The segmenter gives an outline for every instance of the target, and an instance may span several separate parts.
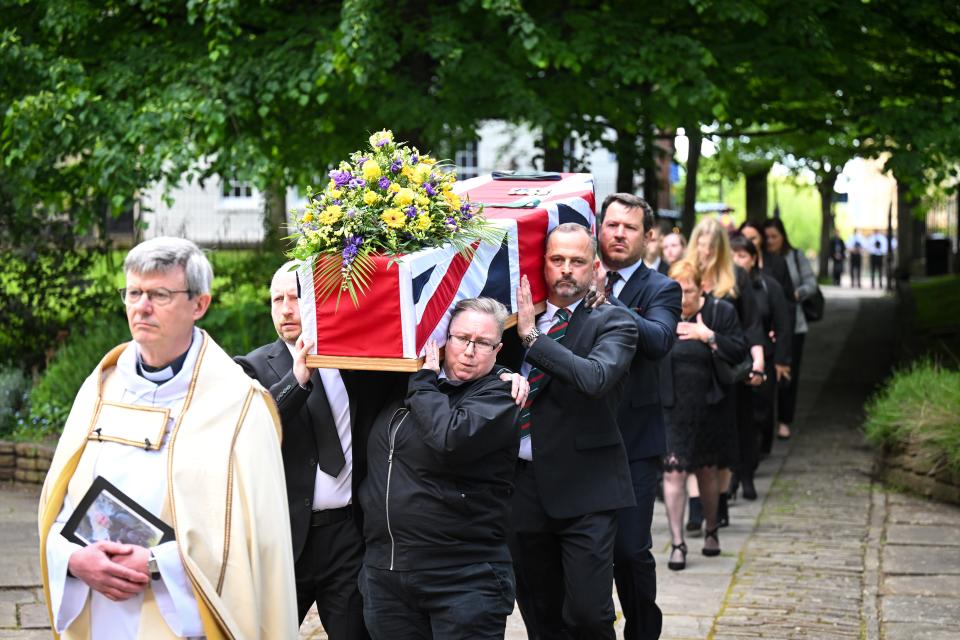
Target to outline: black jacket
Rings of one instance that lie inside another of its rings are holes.
[[[446,567],[481,562],[510,562],[506,540],[509,508],[520,438],[516,420],[519,410],[510,394],[510,383],[500,381],[493,373],[457,386],[441,380],[430,370],[421,370],[410,377],[405,400],[390,401],[375,419],[368,445],[368,473],[359,490],[359,499],[364,513],[365,563],[380,569],[405,570]]]
[[[618,421],[628,458],[634,460],[661,455],[666,452],[665,429],[659,391],[659,361],[669,353],[676,338],[676,329],[680,314],[682,293],[677,282],[641,264],[625,284],[619,295],[610,299],[611,304],[624,307],[629,311],[637,327],[638,335],[636,352],[631,363],[625,390],[618,411]]]

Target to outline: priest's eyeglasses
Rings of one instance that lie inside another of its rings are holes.
[[[477,352],[487,354],[491,353],[495,350],[499,343],[491,343],[480,340],[471,340],[465,336],[449,334],[448,338],[454,344],[461,348],[466,349],[472,344]]]
[[[164,306],[168,304],[172,301],[174,295],[180,293],[186,293],[193,296],[193,291],[189,289],[183,290],[171,290],[164,288],[145,290],[134,288],[120,288],[118,291],[122,301],[126,304],[135,304],[140,301],[142,296],[146,295],[148,300],[155,305],[160,306]]]

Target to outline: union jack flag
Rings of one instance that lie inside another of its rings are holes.
[[[349,302],[336,305],[335,296],[318,301],[312,261],[302,265],[298,272],[301,290],[300,307],[304,337],[314,342],[316,355],[366,358],[417,358],[430,338],[444,345],[451,310],[460,299],[485,296],[497,299],[512,313],[517,311],[516,292],[522,274],[528,276],[535,302],[546,298],[546,288],[543,278],[545,238],[550,230],[564,222],[577,222],[593,230],[595,221],[595,202],[592,176],[588,174],[562,174],[562,179],[554,182],[500,181],[486,175],[458,183],[457,192],[475,202],[485,203],[485,217],[503,230],[506,241],[496,246],[480,242],[471,257],[465,258],[452,247],[430,248],[397,258],[376,257],[376,270],[368,290],[360,295],[357,309]]]

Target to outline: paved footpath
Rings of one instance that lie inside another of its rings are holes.
[[[795,639],[935,640],[960,638],[960,509],[887,490],[870,479],[873,457],[860,432],[863,402],[889,370],[893,345],[894,319],[892,299],[827,287],[827,316],[807,338],[800,406],[794,438],[776,444],[773,454],[762,463],[757,480],[760,501],[737,501],[731,509],[731,526],[721,530],[722,556],[708,559],[700,554],[702,539],[691,538],[687,569],[676,573],[665,569],[669,540],[662,504],[658,504],[653,527],[665,640],[773,638]],[[39,594],[36,557],[35,508],[37,493],[0,484],[0,638],[49,638]],[[300,638],[326,638],[314,613],[305,621]],[[507,639],[526,638],[518,613],[508,620]]]

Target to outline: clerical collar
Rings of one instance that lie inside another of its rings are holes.
[[[189,345],[188,349],[176,359],[163,367],[154,367],[143,362],[139,350],[137,351],[136,364],[136,368],[138,375],[148,380],[157,384],[161,384],[167,382],[179,373],[183,366],[189,352]]]

